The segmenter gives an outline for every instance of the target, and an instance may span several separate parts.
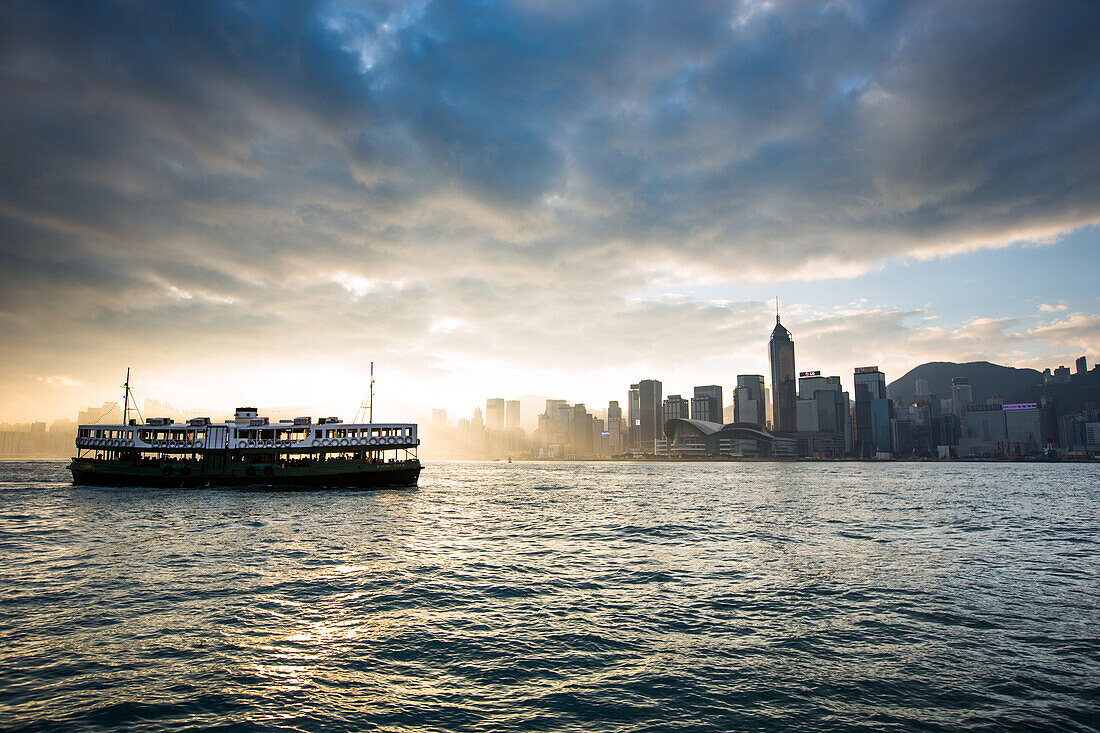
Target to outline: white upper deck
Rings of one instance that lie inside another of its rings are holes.
[[[166,452],[186,452],[218,450],[276,449],[280,450],[336,452],[345,450],[415,448],[419,443],[416,423],[345,423],[334,417],[320,418],[315,423],[308,416],[271,423],[268,418],[259,416],[255,408],[238,408],[235,419],[220,423],[213,423],[207,418],[196,418],[178,424],[165,418],[148,418],[143,425],[132,419],[129,424],[87,424],[79,426],[76,441],[77,448],[132,449]]]

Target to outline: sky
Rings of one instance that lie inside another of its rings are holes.
[[[115,398],[127,366],[133,368],[135,393],[184,407],[303,406],[350,418],[369,387],[369,363],[377,364],[376,419],[415,420],[436,406],[462,417],[487,398],[536,394],[605,407],[641,378],[660,378],[667,394],[768,371],[766,349],[778,297],[783,320],[795,339],[797,368],[839,374],[850,389],[853,367],[878,364],[892,380],[925,360],[983,361],[1038,368],[1100,358],[1100,52],[1100,4],[1089,2],[616,2],[528,0],[509,2],[35,2],[0,4],[0,420],[74,418],[77,408]]]

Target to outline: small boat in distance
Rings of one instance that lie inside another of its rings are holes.
[[[319,418],[315,424],[309,416],[271,422],[253,407],[237,407],[234,418],[218,424],[203,416],[179,424],[167,418],[128,419],[130,394],[127,375],[123,424],[80,424],[76,440],[77,455],[68,466],[77,485],[168,487],[174,488],[247,486],[366,489],[416,486],[421,468],[416,452],[419,442],[416,423],[346,423],[335,417]]]

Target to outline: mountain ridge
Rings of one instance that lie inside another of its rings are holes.
[[[1033,369],[1022,369],[980,361],[960,363],[935,361],[918,365],[901,377],[888,384],[887,390],[889,397],[909,403],[915,399],[915,383],[918,378],[928,380],[930,392],[942,399],[951,396],[951,380],[956,377],[969,378],[974,404],[983,404],[997,394],[1005,401],[1042,382],[1042,373]]]

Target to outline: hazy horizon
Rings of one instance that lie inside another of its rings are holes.
[[[640,378],[659,378],[673,394],[699,384],[733,385],[737,373],[768,374],[766,345],[778,297],[800,369],[840,375],[850,387],[852,368],[876,363],[891,381],[924,361],[984,361],[1038,369],[1100,358],[1100,185],[1095,4],[891,2],[557,3],[326,2],[279,5],[163,3],[9,4],[0,27],[0,339],[0,421],[56,419],[117,396],[127,366],[139,393],[180,406],[299,405],[350,419],[369,388],[369,362],[377,363],[377,414],[408,421],[439,407],[463,417],[491,396],[547,395],[602,408]]]

